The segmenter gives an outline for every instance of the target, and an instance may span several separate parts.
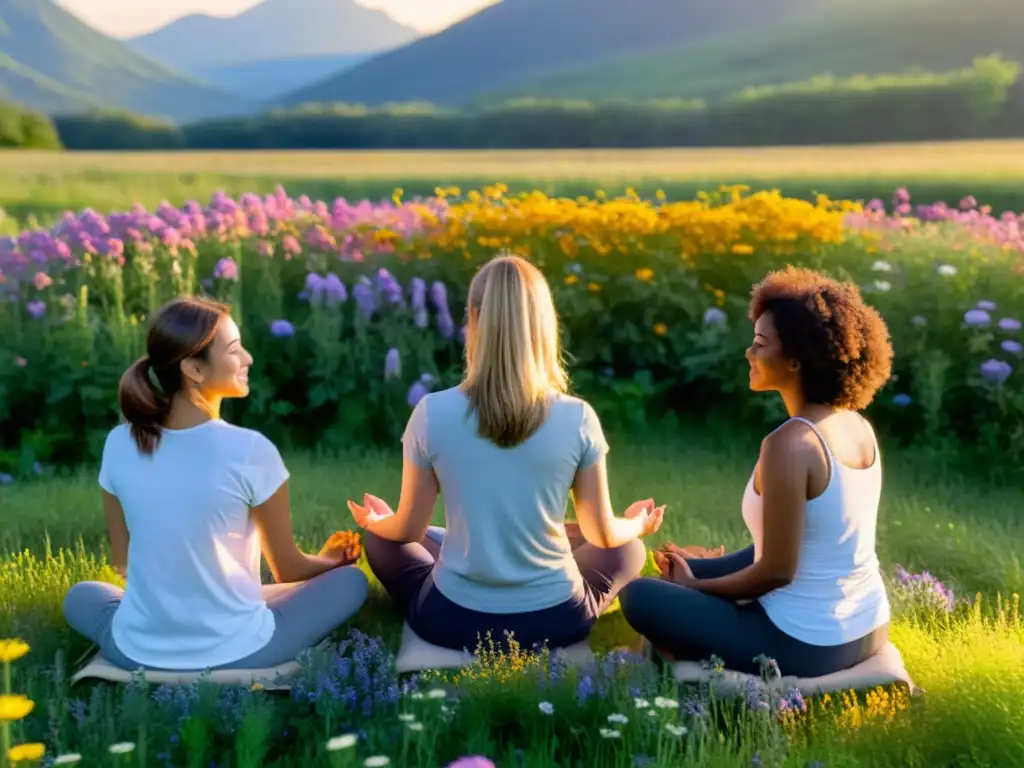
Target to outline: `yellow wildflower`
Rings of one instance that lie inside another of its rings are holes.
[[[750,255],[754,253],[754,249],[751,245],[743,243],[734,244],[731,249],[733,254],[742,255]]]
[[[564,278],[565,285],[574,285],[577,281],[577,277],[574,275],[569,275]]]
[[[31,712],[34,707],[34,702],[23,695],[0,695],[0,721],[10,721],[21,720]]]
[[[587,287],[589,291],[597,293],[601,290],[600,285],[594,282],[590,282]]]
[[[656,335],[660,336],[664,336],[668,331],[667,326],[663,323],[658,323],[653,326],[653,330]]]
[[[640,280],[645,281],[649,281],[653,279],[654,273],[653,269],[647,267],[643,267],[637,269],[635,273],[636,277]]]
[[[32,762],[41,760],[45,752],[45,746],[40,743],[27,743],[15,746],[10,749],[7,756],[10,761],[15,763],[20,762]]]
[[[7,663],[16,661],[28,653],[30,646],[26,643],[18,639],[9,639],[7,640],[0,640],[0,663]]]

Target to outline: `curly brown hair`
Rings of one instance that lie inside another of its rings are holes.
[[[803,393],[809,402],[858,411],[868,406],[877,392],[890,377],[893,353],[887,326],[878,311],[864,303],[858,286],[849,282],[840,282],[813,270],[791,266],[784,270],[773,272],[753,287],[748,316],[754,323],[763,313],[770,313],[776,327],[784,356],[798,362]]]

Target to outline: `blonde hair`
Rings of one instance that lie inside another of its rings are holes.
[[[552,393],[567,391],[568,377],[563,365],[557,316],[549,286],[538,268],[521,257],[502,253],[482,267],[472,280],[469,291],[469,328],[466,347],[466,372],[462,387],[477,418],[479,435],[503,447],[516,446],[528,438],[543,424]]]

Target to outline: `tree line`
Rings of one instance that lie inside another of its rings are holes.
[[[1024,95],[1020,65],[995,55],[976,59],[971,66],[946,73],[913,72],[897,75],[839,77],[823,75],[799,82],[749,88],[719,103],[673,100],[638,103],[600,103],[522,99],[474,112],[445,109],[424,103],[389,105],[375,109],[349,104],[312,105],[249,116],[204,121],[181,126],[124,113],[109,112],[57,117],[53,121],[63,145],[72,150],[275,149],[476,149],[787,145],[1012,137],[1024,135]]]

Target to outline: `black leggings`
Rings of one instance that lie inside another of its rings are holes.
[[[852,667],[873,655],[888,641],[888,624],[859,639],[837,646],[815,646],[790,637],[774,624],[757,601],[740,604],[656,578],[642,578],[631,583],[620,593],[620,602],[625,617],[631,627],[644,636],[657,648],[671,654],[678,660],[704,661],[714,655],[722,659],[727,669],[757,674],[761,665],[753,659],[761,655],[775,660],[783,676],[817,677]],[[754,563],[754,547],[750,547],[718,558],[687,559],[695,578],[708,579],[730,575]]]

